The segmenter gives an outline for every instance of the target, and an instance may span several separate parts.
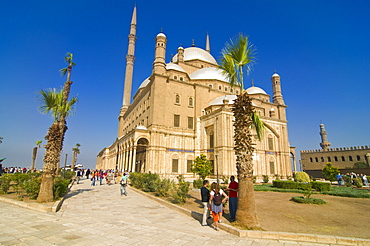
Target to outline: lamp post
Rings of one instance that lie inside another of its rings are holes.
[[[218,154],[215,154],[216,160],[216,170],[217,184],[219,184],[219,177],[218,162]]]

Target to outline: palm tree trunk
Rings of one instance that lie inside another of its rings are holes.
[[[34,147],[33,150],[32,161],[32,165],[31,169],[32,173],[35,167],[35,162],[37,154],[37,151],[38,147]]]
[[[48,133],[45,138],[47,141],[45,148],[46,150],[44,158],[43,174],[42,179],[40,190],[37,200],[39,202],[50,202],[54,200],[53,191],[53,183],[56,170],[59,164],[60,158],[60,153],[62,149],[62,144],[64,136],[60,134],[61,132],[59,123],[53,123],[51,127],[49,128]]]
[[[252,229],[260,228],[256,209],[253,185],[253,153],[254,149],[252,140],[251,129],[252,122],[251,115],[253,112],[252,102],[247,93],[244,90],[236,99],[233,107],[233,111],[235,119],[234,126],[234,134],[235,146],[234,148],[236,156],[236,165],[239,184],[238,205],[238,209],[236,213],[236,220],[242,225]]]

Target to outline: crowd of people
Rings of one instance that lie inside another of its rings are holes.
[[[209,211],[212,215],[213,220],[215,224],[214,229],[219,231],[219,225],[222,221],[223,209],[223,205],[229,198],[229,211],[230,221],[235,221],[235,217],[238,203],[238,184],[235,180],[235,176],[230,176],[230,183],[228,187],[225,191],[221,189],[219,185],[215,182],[212,183],[210,189],[208,189],[209,183],[208,179],[203,181],[203,186],[200,191],[201,193],[201,197],[204,208],[203,212],[202,225],[207,227],[207,220]],[[228,193],[227,195],[226,190]]]
[[[78,185],[80,180],[83,176],[86,176],[86,179],[91,181],[91,186],[102,185],[104,184],[109,185],[120,183],[120,194],[123,195],[127,196],[127,189],[128,182],[129,172],[125,171],[126,172],[117,172],[117,171],[113,169],[107,170],[102,170],[78,169],[74,172],[76,172],[75,179]]]
[[[368,178],[366,174],[357,174],[353,172],[351,173],[347,173],[344,175],[343,175],[339,173],[336,177],[336,178],[338,182],[338,186],[344,185],[344,180],[343,176],[347,176],[347,177],[351,178],[352,185],[356,184],[355,183],[355,179],[360,178],[362,182],[363,186],[369,186],[369,183]]]
[[[30,168],[22,167],[24,168],[20,167],[4,167],[6,168],[2,168],[1,173],[26,173],[32,170],[28,169]],[[34,169],[33,172],[36,172],[36,169]]]

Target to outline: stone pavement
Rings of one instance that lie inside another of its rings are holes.
[[[216,231],[208,226],[202,227],[198,221],[191,217],[171,209],[133,190],[128,187],[128,196],[120,196],[119,189],[119,184],[96,186],[90,186],[90,180],[82,179],[79,184],[75,184],[64,202],[60,211],[56,213],[35,211],[2,202],[0,202],[0,245],[127,245],[254,245],[330,245],[328,244],[301,243],[290,241],[241,238],[223,231]]]

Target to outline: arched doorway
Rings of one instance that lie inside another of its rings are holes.
[[[137,141],[136,154],[135,172],[146,172],[146,153],[149,142],[148,140],[144,138],[141,138]]]

